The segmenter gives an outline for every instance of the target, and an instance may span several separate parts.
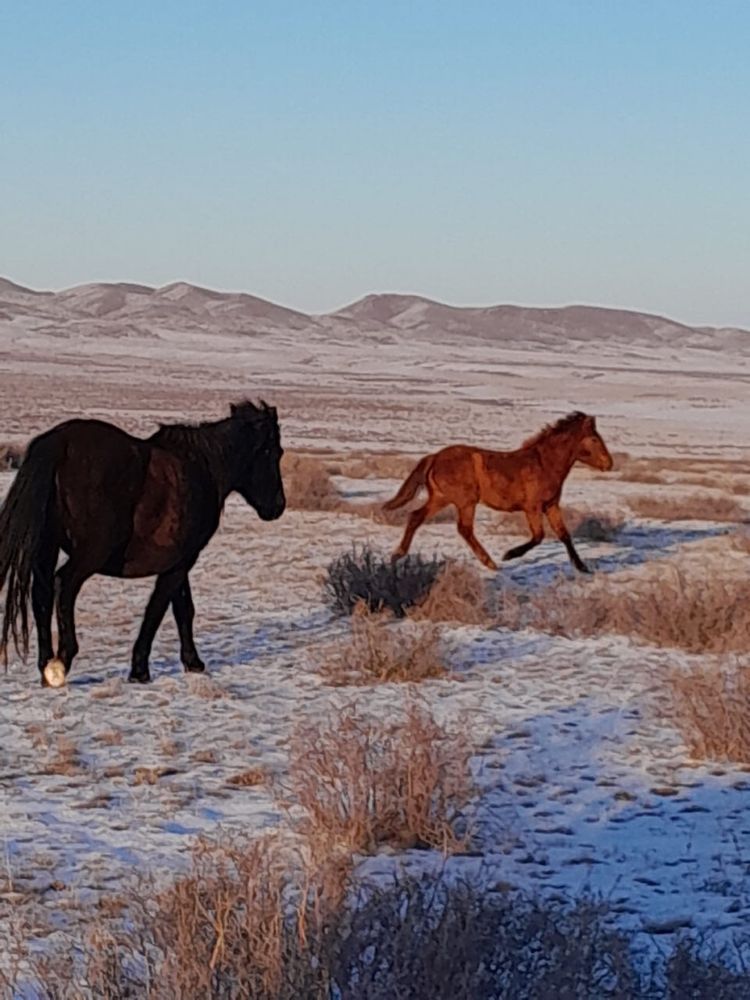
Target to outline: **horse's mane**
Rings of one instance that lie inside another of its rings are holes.
[[[569,432],[574,430],[587,419],[587,415],[581,411],[574,411],[559,419],[553,423],[544,425],[542,429],[535,434],[524,441],[522,447],[530,447],[549,437],[552,434]]]
[[[225,471],[232,427],[238,423],[254,423],[264,415],[275,416],[275,411],[264,403],[258,407],[249,400],[245,400],[237,404],[232,404],[230,417],[215,421],[208,421],[197,423],[159,424],[159,430],[148,439],[152,444],[178,454],[182,457],[200,464],[209,470],[216,479],[222,478]]]

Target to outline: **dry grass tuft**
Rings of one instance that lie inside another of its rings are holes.
[[[8,442],[0,444],[0,471],[18,470],[22,463],[25,451],[24,447]]]
[[[319,457],[291,452],[287,452],[282,459],[282,473],[287,504],[289,510],[316,511],[338,511],[347,505],[336,489],[329,472],[323,460]]]
[[[210,701],[225,699],[231,696],[213,677],[205,673],[187,673],[186,676],[188,692],[192,695]]]
[[[335,847],[368,854],[385,843],[400,847],[435,847],[447,854],[467,849],[468,833],[457,830],[463,810],[475,792],[470,767],[471,748],[463,735],[450,733],[439,725],[426,707],[413,700],[408,703],[401,718],[372,720],[350,705],[331,715],[322,725],[307,724],[298,728],[292,740],[289,768],[290,788],[294,801],[306,811],[301,826],[316,854],[325,856]]]
[[[226,780],[228,784],[241,787],[256,787],[263,784],[267,781],[267,772],[261,767],[255,766],[233,775]]]
[[[487,582],[476,567],[463,562],[449,561],[440,572],[426,596],[410,613],[410,617],[418,621],[445,622],[477,626],[489,624],[497,615]]]
[[[687,672],[675,671],[669,677],[673,697],[672,720],[679,729],[687,746],[694,757],[745,763],[750,763],[750,666],[743,664],[730,668],[714,665],[696,667]]]
[[[350,864],[338,858],[314,865],[303,856],[286,848],[276,834],[254,840],[225,834],[218,840],[199,840],[194,848],[190,872],[150,899],[141,910],[141,923],[160,956],[153,980],[159,984],[157,996],[190,998],[239,996],[263,998],[324,995],[326,976],[314,956],[326,934],[326,926],[333,924],[348,883]]]
[[[661,574],[626,582],[602,576],[583,583],[563,578],[529,595],[508,592],[508,601],[501,606],[501,622],[510,628],[529,627],[571,637],[618,633],[636,638],[653,645],[682,649],[695,653],[750,652],[750,579],[739,577],[699,576],[684,574],[675,565],[664,564]]]
[[[731,532],[730,541],[733,549],[750,555],[750,529],[746,526],[741,526]]]
[[[51,752],[43,768],[41,773],[71,777],[81,774],[84,770],[84,764],[77,746],[75,742],[66,736],[59,736],[54,746],[49,748]]]
[[[630,498],[628,502],[631,510],[636,516],[664,520],[692,520],[726,522],[741,522],[748,517],[747,511],[734,499],[724,494],[698,493],[688,497],[682,496],[675,497],[644,495]]]
[[[396,624],[389,615],[370,611],[364,602],[360,602],[352,616],[352,635],[350,640],[326,647],[320,658],[320,671],[330,685],[364,685],[395,682],[417,682],[446,676],[448,671],[443,661],[438,630],[432,626],[410,626],[406,624]]]
[[[711,933],[679,939],[651,963],[640,960],[633,935],[621,929],[611,906],[585,897],[572,904],[495,889],[484,880],[395,874],[387,884],[354,884],[349,860],[336,858],[316,866],[309,855],[288,850],[276,836],[255,840],[225,837],[197,842],[189,871],[161,890],[142,878],[128,894],[104,899],[94,911],[76,912],[83,925],[71,932],[61,931],[59,914],[25,901],[4,923],[4,948],[0,960],[0,994],[5,997],[83,998],[109,1000],[242,1000],[364,1000],[485,998],[608,997],[619,1000],[720,997],[724,1000],[745,1000],[750,993],[750,977],[741,959],[750,945],[746,933],[733,939],[731,950]]]

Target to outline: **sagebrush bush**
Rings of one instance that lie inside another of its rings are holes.
[[[435,847],[446,853],[461,851],[468,845],[466,829],[457,829],[463,812],[475,791],[469,763],[472,749],[463,733],[448,731],[438,724],[427,707],[411,699],[402,713],[375,720],[346,705],[320,723],[301,725],[294,734],[290,753],[288,787],[293,802],[304,810],[301,830],[318,855],[327,856],[335,846],[362,853],[370,853],[385,843],[400,847]]]
[[[319,656],[320,670],[328,683],[338,685],[362,685],[395,682],[416,682],[445,676],[448,672],[444,663],[439,634],[435,627],[423,625],[409,628],[407,624],[394,622],[388,613],[370,611],[362,602],[355,609],[352,615],[352,633],[349,639],[327,646]]]
[[[351,614],[356,607],[363,602],[370,611],[389,611],[398,617],[404,617],[408,610],[420,602],[426,595],[444,566],[444,561],[437,558],[425,559],[418,555],[409,555],[394,562],[365,548],[343,554],[329,564],[324,581],[324,589],[327,602],[337,614]]]
[[[625,526],[625,519],[621,515],[605,513],[599,514],[573,508],[564,510],[566,524],[572,536],[577,539],[594,542],[615,542]]]

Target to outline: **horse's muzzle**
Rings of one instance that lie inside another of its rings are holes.
[[[256,508],[258,514],[261,519],[265,521],[272,521],[278,519],[284,513],[286,506],[285,498],[282,494],[273,504]]]

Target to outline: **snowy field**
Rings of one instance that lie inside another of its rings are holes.
[[[194,835],[229,828],[261,832],[285,822],[267,782],[245,788],[231,779],[252,766],[283,778],[294,728],[350,701],[380,718],[404,701],[403,686],[330,687],[318,671],[320,651],[351,628],[325,605],[320,579],[328,563],[356,543],[389,553],[401,531],[349,513],[288,511],[278,523],[264,524],[237,498],[229,499],[221,528],[191,574],[196,610],[196,642],[209,670],[204,677],[182,675],[174,623],[166,619],[153,646],[151,687],[126,685],[130,652],[152,584],[94,578],[85,585],[78,602],[79,654],[67,688],[40,690],[33,651],[26,666],[13,659],[0,681],[0,920],[26,899],[58,912],[117,889],[136,870],[167,874],[184,868]],[[250,343],[235,336],[209,344],[194,331],[180,340],[171,332],[98,343],[89,336],[54,343],[52,333],[7,323],[0,372],[5,439],[18,442],[73,413],[102,417],[144,434],[160,420],[217,418],[231,399],[260,394],[279,406],[286,445],[328,453],[395,452],[415,455],[459,439],[508,448],[573,407],[596,414],[602,436],[614,452],[710,461],[693,484],[665,469],[661,482],[648,484],[574,471],[562,502],[597,512],[624,511],[624,526],[611,543],[579,542],[581,556],[625,591],[647,577],[667,580],[674,571],[746,575],[748,555],[731,544],[728,522],[645,518],[629,511],[632,497],[729,496],[750,511],[749,360],[720,353],[643,347],[627,356],[611,344],[573,356],[471,343],[363,342],[257,334]],[[590,893],[607,899],[624,927],[648,935],[667,935],[685,928],[731,935],[750,921],[750,768],[693,759],[665,710],[670,672],[708,659],[612,634],[570,639],[531,630],[442,625],[451,677],[423,682],[419,691],[440,721],[468,720],[480,795],[472,805],[473,852],[448,864],[480,874],[490,889],[523,889],[563,900]],[[497,577],[531,594],[559,573],[572,575],[563,546],[550,540],[517,563],[504,565]],[[451,524],[421,528],[414,548],[466,561],[472,558]],[[362,862],[363,872],[443,865],[437,855],[387,850]],[[518,537],[517,528],[484,511],[476,533],[496,557]],[[353,501],[386,499],[399,483],[377,474],[371,479],[336,480]],[[3,494],[13,474],[2,473]]]

